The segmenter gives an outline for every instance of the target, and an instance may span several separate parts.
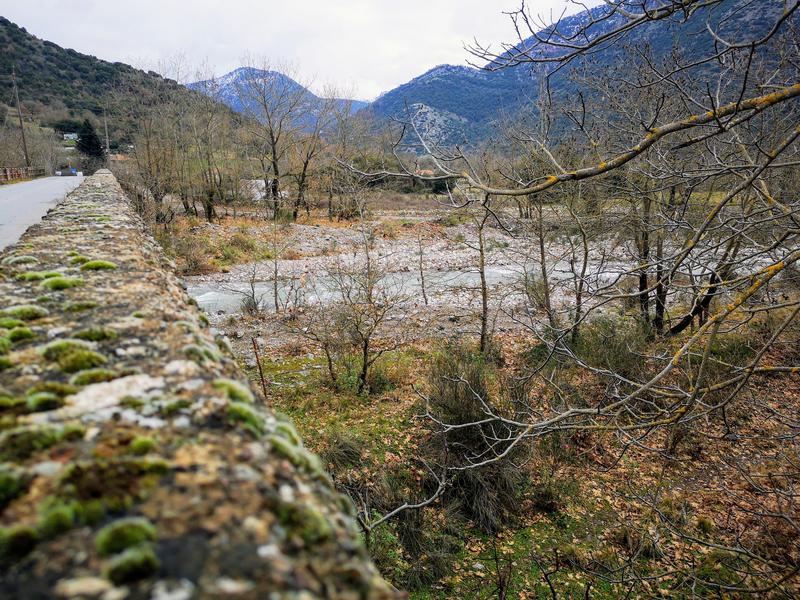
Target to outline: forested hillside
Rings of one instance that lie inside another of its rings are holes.
[[[185,88],[153,72],[145,72],[119,62],[112,63],[37,38],[4,17],[0,17],[0,104],[12,105],[12,71],[16,72],[20,99],[26,116],[47,122],[85,117],[88,113],[99,115],[122,89],[130,90],[159,87],[177,94],[189,94]],[[115,121],[111,125],[115,133],[125,138],[128,127]]]

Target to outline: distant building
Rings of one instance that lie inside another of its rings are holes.
[[[73,141],[78,139],[78,134],[76,133],[63,133],[63,138],[65,141],[69,140],[73,140]]]

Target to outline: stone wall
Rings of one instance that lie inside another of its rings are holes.
[[[4,598],[78,598],[179,600],[193,598],[396,598],[401,596],[381,579],[362,545],[349,501],[336,492],[316,456],[305,450],[292,425],[276,417],[255,398],[223,341],[213,339],[205,320],[178,283],[171,266],[128,203],[111,172],[101,171],[87,180],[0,257],[0,551],[0,595]]]

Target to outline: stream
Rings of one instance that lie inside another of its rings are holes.
[[[249,281],[217,282],[197,282],[187,281],[187,290],[190,296],[195,299],[201,308],[210,314],[236,313],[241,311],[242,300],[251,293]],[[480,281],[478,270],[460,270],[456,271],[424,271],[426,292],[433,303],[445,303],[452,300],[455,292],[479,289]],[[421,297],[421,286],[419,273],[413,271],[389,272],[380,283],[387,293],[416,298]],[[308,303],[329,302],[338,295],[331,279],[326,277],[306,280],[302,286],[305,299]],[[491,287],[501,284],[511,284],[520,279],[520,272],[509,267],[487,266],[486,271],[487,284]],[[273,285],[271,280],[254,282],[255,293],[263,310],[274,310]],[[297,287],[297,279],[280,282],[278,292],[282,302],[286,301],[286,295],[295,291]]]

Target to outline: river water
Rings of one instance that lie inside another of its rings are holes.
[[[251,294],[250,281],[228,282],[189,282],[186,289],[202,309],[211,314],[240,312],[243,299]],[[480,285],[479,273],[475,270],[455,271],[424,271],[426,292],[431,302],[444,304],[452,301],[463,293],[478,290]],[[418,300],[421,296],[421,282],[419,272],[390,272],[378,284],[388,293]],[[338,293],[331,280],[324,276],[302,283],[303,297],[308,303],[328,302],[335,299]],[[520,272],[511,268],[490,266],[486,268],[487,284],[492,287],[502,284],[512,284],[521,279]],[[274,310],[273,281],[259,281],[254,283],[255,295],[264,311]],[[285,302],[287,294],[292,293],[298,288],[298,282],[288,282],[279,283],[280,302]]]

